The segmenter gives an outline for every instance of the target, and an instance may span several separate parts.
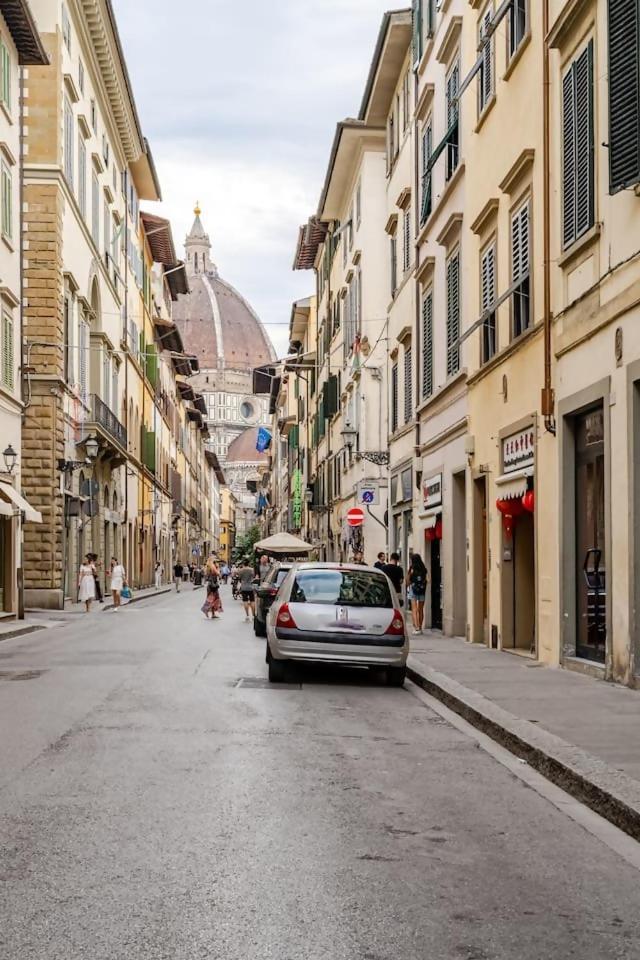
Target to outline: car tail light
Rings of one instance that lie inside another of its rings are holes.
[[[386,635],[399,636],[404,636],[405,630],[405,626],[404,619],[401,612],[397,609],[395,609],[393,615],[391,623],[385,632]]]
[[[279,610],[276,621],[276,627],[281,627],[287,629],[297,629],[295,621],[290,611],[288,603],[283,603]]]

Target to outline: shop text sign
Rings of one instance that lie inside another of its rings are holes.
[[[535,449],[534,444],[534,427],[528,427],[523,430],[504,439],[502,443],[503,463],[503,473],[511,473],[525,468],[534,466]]]
[[[424,509],[430,509],[442,505],[442,474],[438,474],[423,481],[423,489]]]

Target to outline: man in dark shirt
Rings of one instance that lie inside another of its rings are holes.
[[[176,586],[176,591],[180,593],[180,584],[182,580],[183,576],[184,567],[182,563],[178,560],[174,566],[174,579]]]
[[[383,552],[379,552],[377,556],[377,559],[373,567],[384,571],[386,564],[386,554]]]
[[[394,552],[390,556],[389,564],[384,565],[383,572],[390,578],[402,605],[402,592],[404,580],[403,568],[399,564],[399,554]]]

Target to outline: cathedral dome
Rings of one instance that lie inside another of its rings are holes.
[[[221,368],[248,372],[259,366],[273,362],[276,358],[272,344],[255,311],[233,286],[220,278],[217,268],[210,255],[211,245],[200,218],[200,209],[196,207],[194,224],[185,242],[187,274],[189,279],[190,293],[179,297],[173,308],[173,318],[179,329],[187,352],[196,355],[201,370]]]
[[[231,463],[252,463],[259,464],[268,462],[269,454],[265,452],[258,452],[256,447],[258,436],[258,428],[251,428],[246,430],[234,439],[229,446],[226,458],[226,462]]]

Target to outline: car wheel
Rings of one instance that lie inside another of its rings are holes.
[[[268,664],[268,678],[270,683],[283,683],[287,682],[288,676],[288,665],[287,661],[276,660],[270,657]]]
[[[402,687],[405,681],[407,669],[405,665],[401,667],[387,667],[387,685],[394,687]]]
[[[265,661],[268,665],[269,664],[272,658],[268,641],[267,642],[266,644]]]
[[[266,637],[266,625],[256,617],[254,616],[253,624],[254,632],[257,637]]]

